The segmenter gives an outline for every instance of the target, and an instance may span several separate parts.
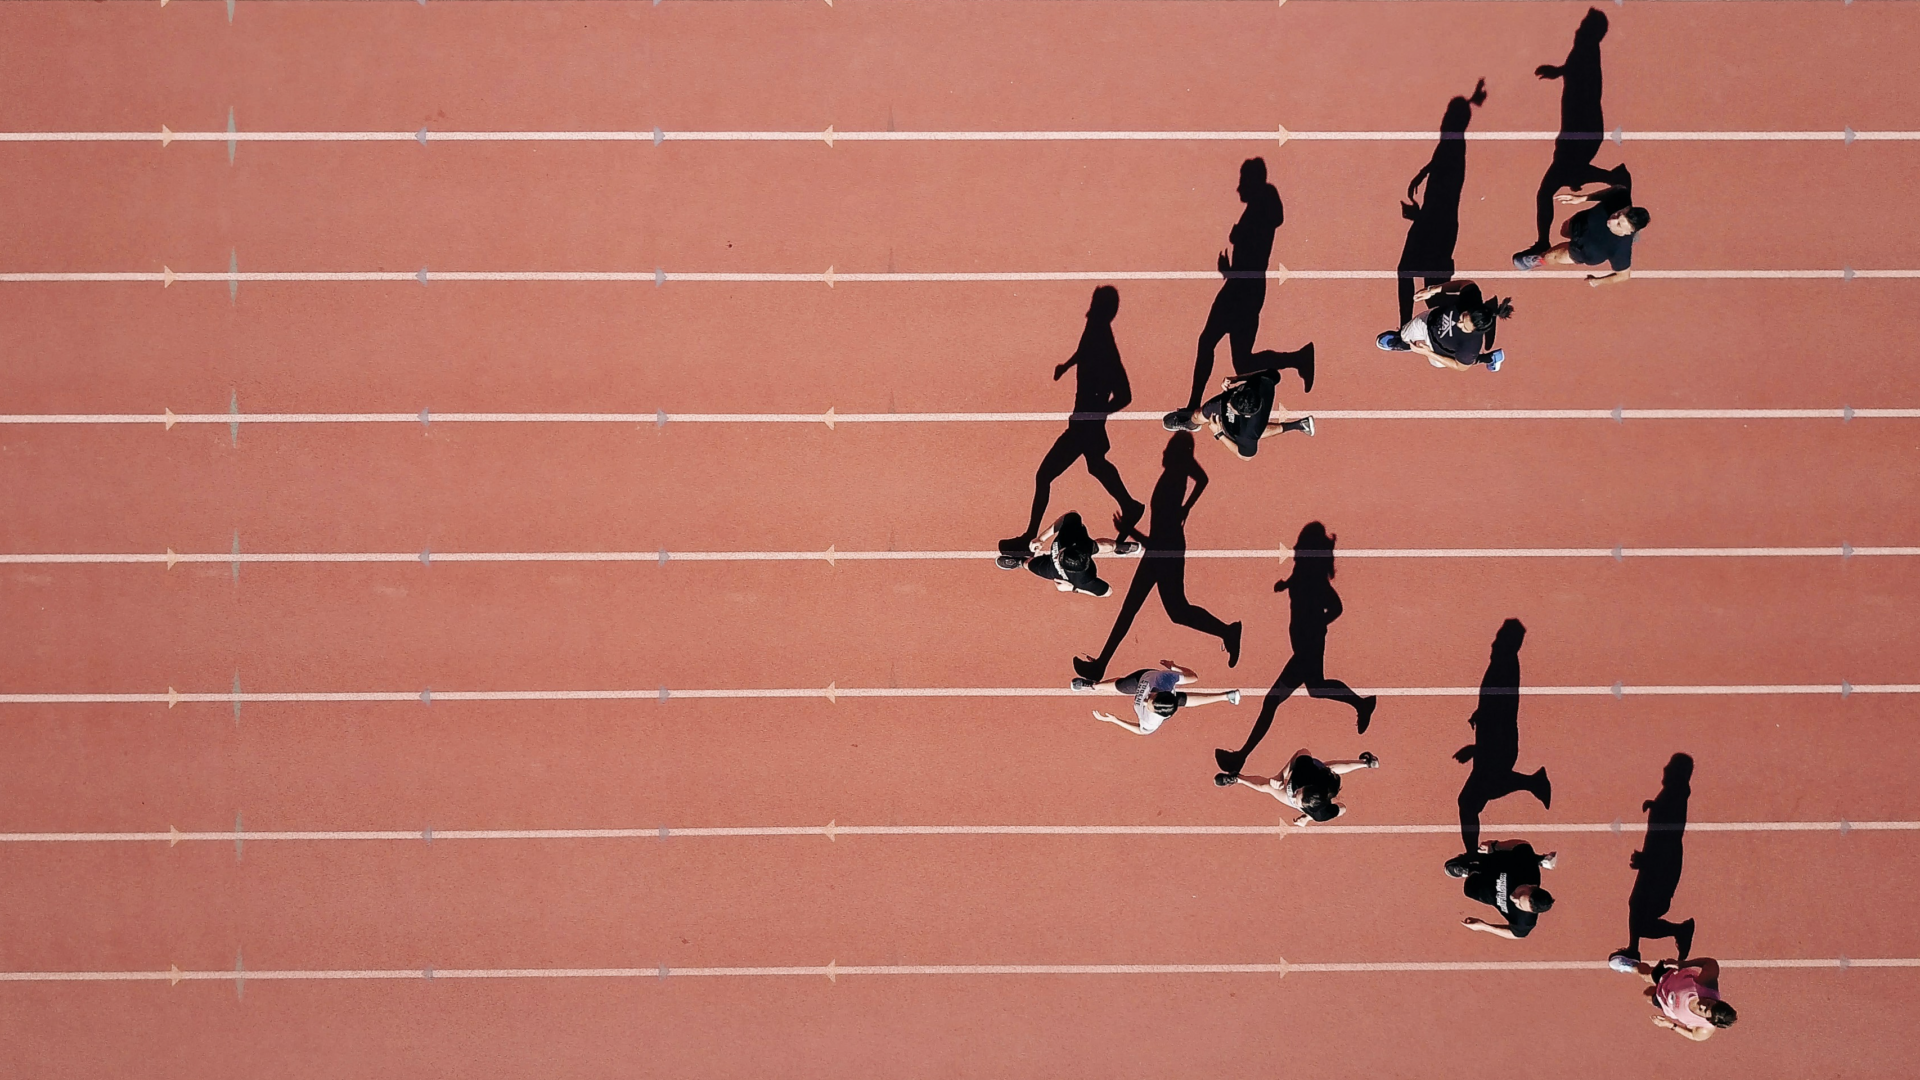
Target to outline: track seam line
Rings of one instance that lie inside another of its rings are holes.
[[[1304,829],[1286,825],[919,825],[866,826],[831,823],[824,826],[650,827],[635,828],[339,830],[192,831],[173,829],[163,832],[0,832],[0,843],[20,844],[119,843],[157,843],[232,842],[241,834],[248,842],[494,841],[758,838],[825,838],[836,843],[839,837],[1045,836],[1234,837],[1344,837],[1456,835],[1458,823],[1312,826]],[[1692,822],[1683,827],[1648,826],[1639,822],[1484,825],[1487,833],[1644,835],[1649,832],[1735,833],[1787,833],[1920,832],[1920,821],[1837,821]]]
[[[619,701],[823,699],[831,704],[840,699],[1084,698],[1085,694],[1063,687],[839,687],[833,682],[822,688],[677,689],[666,687],[603,690],[379,691],[290,691],[178,692],[171,687],[164,693],[0,693],[0,705],[65,704],[150,704],[211,703],[237,705],[243,703],[418,703],[541,701]],[[1699,684],[1531,686],[1514,691],[1516,696],[1529,697],[1806,696],[1899,695],[1920,694],[1920,683],[1855,683],[1844,681],[1834,684]],[[1474,697],[1501,692],[1471,685],[1467,687],[1374,687],[1364,692],[1384,697]],[[1248,696],[1264,693],[1262,688],[1240,688]]]

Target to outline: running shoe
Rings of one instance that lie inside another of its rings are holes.
[[[1611,970],[1621,973],[1634,973],[1638,966],[1638,960],[1627,950],[1622,950],[1614,953],[1609,957],[1608,965]]]
[[[1315,433],[1315,427],[1313,417],[1309,415],[1301,419],[1301,429],[1307,436],[1312,437]]]
[[[1518,270],[1529,271],[1536,269],[1543,265],[1545,260],[1543,254],[1522,252],[1514,255],[1512,259],[1513,266]]]
[[[1070,688],[1074,691],[1089,691],[1093,689],[1093,684],[1087,679],[1076,676],[1070,681]]]
[[[1017,570],[1024,564],[1025,560],[1015,555],[1002,554],[996,557],[996,565],[1003,570]]]
[[[1183,431],[1192,432],[1197,431],[1202,427],[1192,410],[1181,409],[1167,414],[1163,417],[1163,429],[1170,431]]]
[[[1485,366],[1491,372],[1498,372],[1504,362],[1504,349],[1496,349],[1490,354]]]
[[[1377,347],[1385,351],[1411,351],[1409,347],[1396,330],[1379,333],[1376,338]]]
[[[1220,787],[1229,787],[1234,785],[1236,781],[1236,777],[1232,774],[1223,772],[1215,774],[1214,783]]]
[[[1236,706],[1241,703],[1241,690],[1237,688],[1229,691],[1227,697],[1229,703]]]

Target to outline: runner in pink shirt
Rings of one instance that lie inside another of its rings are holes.
[[[1612,964],[1618,970],[1635,972],[1649,985],[1646,994],[1658,1011],[1651,1019],[1655,1025],[1669,1029],[1693,1041],[1705,1041],[1718,1029],[1729,1027],[1738,1019],[1735,1009],[1720,999],[1718,987],[1719,964],[1710,958],[1687,961],[1663,961],[1656,965],[1634,964],[1629,968],[1622,957]]]

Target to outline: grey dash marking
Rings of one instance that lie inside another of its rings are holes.
[[[239,573],[240,540],[236,529],[233,535],[231,554],[231,577],[233,582],[237,584]]]
[[[1843,818],[1839,821],[1838,830],[1842,835],[1846,835],[1852,831],[1852,827],[1850,822]]]
[[[423,978],[430,981],[434,978],[434,969],[430,966],[423,968]]]
[[[227,130],[228,135],[227,146],[230,166],[234,164],[237,147],[237,141],[235,137],[237,130],[234,107],[230,106]]]
[[[1612,411],[1612,419],[1617,423],[1622,423],[1624,419],[1623,410],[1623,406],[1616,406]]]
[[[1844,542],[1841,546],[1841,555],[1843,559],[1850,559],[1855,552],[1850,543]]]
[[[428,284],[429,277],[427,268],[423,266],[416,276],[416,278],[423,287]]]
[[[429,129],[424,125],[416,134],[416,139],[423,147],[427,146],[428,141]]]
[[[235,847],[236,863],[241,861],[243,853],[243,825],[241,812],[236,811],[235,828]]]
[[[1617,681],[1611,687],[1611,692],[1614,698],[1619,699],[1623,698],[1624,692],[1623,682]]]
[[[661,839],[666,839],[669,835],[669,828],[663,824],[658,828],[658,834]]]
[[[1850,405],[1844,405],[1842,412],[1843,422],[1850,422],[1854,415],[1854,411]]]
[[[244,964],[242,950],[236,949],[236,995],[238,999],[244,1000]],[[229,0],[230,7],[233,0]]]
[[[236,671],[234,675],[232,693],[233,698],[232,707],[235,725],[238,728],[240,718],[241,706],[241,685],[239,673]]]
[[[237,248],[230,250],[229,283],[230,303],[237,304],[238,277]],[[233,0],[228,0],[230,11]]]
[[[419,558],[421,562],[424,566],[431,566],[431,555],[430,548],[423,548]]]
[[[664,134],[661,128],[657,126],[652,129],[652,141],[655,146],[661,145],[664,141]]]
[[[654,281],[657,288],[664,285],[666,278],[663,267],[656,266]]]
[[[1844,127],[1844,142],[1849,145],[1856,139],[1856,132],[1850,126]]]
[[[1843,954],[1837,958],[1837,965],[1840,971],[1847,971],[1851,965],[1850,959]]]
[[[668,423],[668,415],[663,408],[656,410],[656,426],[663,428]]]
[[[662,979],[669,977],[670,969],[667,965],[663,963],[658,967],[658,977]],[[659,0],[655,0],[656,5]]]
[[[658,695],[658,702],[665,703],[670,699],[670,690],[664,685],[659,688]]]
[[[1623,820],[1617,817],[1611,824],[1611,831],[1618,836],[1623,830]]]
[[[430,407],[423,406],[422,410],[420,411],[419,416],[421,422],[424,428],[430,423]]]
[[[424,842],[431,846],[433,838],[433,831],[430,825],[424,829],[422,834]]]
[[[663,546],[658,552],[658,564],[665,566],[669,560],[669,554]]]
[[[1617,562],[1624,562],[1624,550],[1623,545],[1617,544],[1613,547],[1612,557]]]
[[[1840,691],[1843,698],[1849,697],[1854,690],[1849,681],[1843,680],[1840,686]]]
[[[1843,268],[1843,280],[1850,282],[1855,276],[1855,271],[1848,265]]]
[[[1623,127],[1618,125],[1611,134],[1612,141],[1617,145],[1623,145]]]
[[[237,388],[231,388],[230,395],[229,415],[233,418],[229,420],[230,436],[230,444],[237,447],[237,439],[239,431],[240,422],[238,418],[240,414],[237,398]]]
[[[420,695],[420,699],[423,704],[431,704],[431,692],[430,688],[425,688]]]
[[[226,6],[227,20],[231,26],[232,22],[233,24],[235,11],[235,0],[226,0]]]

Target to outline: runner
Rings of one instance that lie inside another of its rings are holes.
[[[1651,1019],[1653,1023],[1697,1042],[1708,1040],[1717,1030],[1732,1026],[1738,1019],[1734,1008],[1720,999],[1718,984],[1719,966],[1716,960],[1705,958],[1688,961],[1663,961],[1656,965],[1634,963],[1616,955],[1610,965],[1617,971],[1637,974],[1649,985],[1645,993],[1659,1011]]]
[[[1341,788],[1341,776],[1351,771],[1379,768],[1379,758],[1363,751],[1358,760],[1325,762],[1313,757],[1303,748],[1292,755],[1286,768],[1272,778],[1221,773],[1215,775],[1215,785],[1222,787],[1242,785],[1269,795],[1288,806],[1301,811],[1291,824],[1300,827],[1331,820],[1346,813],[1346,807],[1334,800]]]
[[[1151,734],[1183,707],[1194,707],[1224,701],[1237,706],[1241,697],[1239,689],[1217,692],[1178,691],[1176,687],[1197,681],[1197,673],[1168,660],[1162,660],[1160,669],[1142,669],[1117,679],[1095,683],[1077,676],[1071,682],[1072,690],[1085,692],[1108,691],[1132,697],[1138,723],[1131,723],[1099,710],[1092,712],[1096,719],[1119,726],[1139,735]]]
[[[1139,542],[1091,538],[1078,512],[1069,512],[1057,520],[1029,545],[1033,556],[1023,563],[1029,571],[1054,583],[1060,592],[1076,592],[1095,597],[1104,597],[1110,594],[1110,586],[1098,577],[1094,561],[1095,554],[1129,554],[1139,549]],[[1016,556],[1000,555],[995,562],[1003,569],[1015,569],[1023,564]]]
[[[1290,421],[1272,419],[1271,415],[1277,407],[1284,414],[1285,408],[1276,401],[1275,392],[1280,379],[1280,371],[1270,370],[1227,378],[1222,384],[1223,393],[1207,401],[1200,409],[1200,415],[1213,438],[1227,445],[1242,459],[1250,459],[1257,453],[1260,441],[1286,431],[1302,431],[1310,437],[1314,434],[1314,422],[1312,416]]]
[[[1463,892],[1469,898],[1494,907],[1508,921],[1494,924],[1475,917],[1463,918],[1462,925],[1469,929],[1515,940],[1528,936],[1535,929],[1539,916],[1551,910],[1554,898],[1540,885],[1540,871],[1555,868],[1557,853],[1538,855],[1526,841],[1491,841],[1480,844],[1476,853],[1459,855],[1444,865],[1448,876],[1465,879]]]
[[[1525,251],[1514,254],[1513,263],[1518,270],[1535,270],[1543,265],[1566,266],[1610,266],[1611,273],[1587,275],[1588,285],[1595,286],[1629,280],[1634,243],[1650,222],[1649,211],[1632,204],[1630,175],[1624,164],[1611,171],[1614,183],[1585,194],[1574,192],[1557,194],[1554,202],[1567,205],[1592,204],[1569,218],[1560,231],[1567,241],[1540,252]]]
[[[1493,345],[1498,320],[1510,318],[1514,309],[1510,301],[1497,297],[1485,299],[1476,283],[1457,279],[1420,290],[1413,299],[1427,303],[1429,310],[1412,318],[1399,330],[1377,334],[1376,343],[1383,351],[1411,351],[1425,357],[1433,367],[1467,370],[1479,364],[1496,373],[1504,362],[1504,350],[1483,351]]]

